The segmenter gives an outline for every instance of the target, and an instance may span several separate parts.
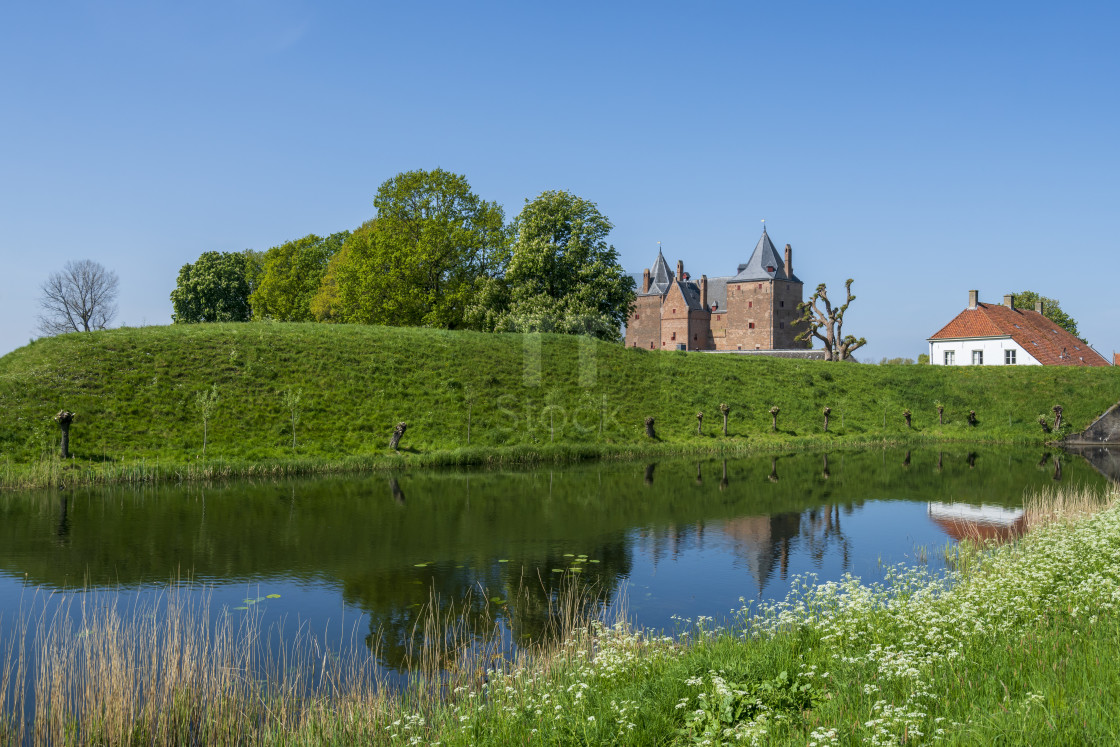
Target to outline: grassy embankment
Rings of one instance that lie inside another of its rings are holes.
[[[1069,426],[1080,429],[1120,398],[1120,372],[1109,369],[897,366],[872,366],[637,350],[564,336],[491,335],[426,329],[258,323],[124,329],[43,339],[0,358],[0,485],[19,486],[308,473],[422,465],[569,461],[594,457],[824,447],[926,439],[1036,443],[1047,439],[1036,419],[1060,403]],[[72,461],[63,465],[56,457],[59,433],[51,417],[62,408],[78,414],[71,430]],[[218,396],[212,415],[205,427],[196,398],[212,389]],[[397,421],[409,423],[399,455],[388,450],[389,437]],[[721,402],[731,405],[727,437],[722,436]],[[657,441],[644,436],[644,418],[655,417]],[[777,433],[771,432],[770,406],[780,406]],[[824,406],[832,407],[829,433],[822,431]],[[703,435],[696,434],[698,411],[704,412]],[[903,410],[913,411],[913,428],[906,428]],[[936,402],[944,404],[945,425],[939,424]],[[978,413],[975,427],[965,423],[968,410]]]
[[[402,693],[379,688],[370,653],[360,645],[344,657],[325,656],[307,635],[280,657],[256,624],[207,623],[207,613],[182,607],[173,597],[159,610],[88,610],[79,620],[39,618],[39,639],[52,642],[39,655],[29,650],[27,631],[8,650],[0,696],[8,718],[0,723],[0,742],[70,743],[568,745],[760,744],[799,745],[907,744],[1022,745],[1114,744],[1120,736],[1120,669],[1114,657],[1120,638],[1120,513],[1115,494],[1091,494],[1068,489],[1027,501],[1032,533],[1005,546],[961,546],[947,576],[898,569],[886,584],[864,587],[857,581],[796,588],[784,603],[741,610],[725,628],[704,620],[685,623],[684,635],[672,638],[588,620],[574,595],[557,612],[559,643],[543,643],[496,669],[493,647],[459,645],[470,639],[452,613],[417,632],[429,643],[419,651],[414,686]],[[34,732],[14,718],[29,693]],[[442,688],[424,684],[424,674],[440,677]]]

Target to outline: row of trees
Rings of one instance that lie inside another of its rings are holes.
[[[401,173],[381,185],[374,200],[375,217],[355,229],[321,238],[313,234],[261,252],[205,253],[195,262],[183,266],[171,296],[176,324],[261,319],[420,326],[491,331],[529,331],[587,333],[606,339],[617,339],[636,295],[633,280],[622,270],[616,250],[605,240],[613,226],[592,202],[565,191],[547,191],[529,202],[508,226],[501,206],[475,196],[465,177],[439,169]]]

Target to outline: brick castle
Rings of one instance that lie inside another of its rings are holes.
[[[764,229],[751,257],[733,276],[709,278],[702,274],[697,282],[685,271],[682,260],[677,262],[676,273],[672,272],[660,251],[652,268],[645,270],[635,304],[627,323],[625,344],[629,347],[670,350],[806,350],[812,343],[794,339],[800,331],[798,305],[803,301],[803,282],[793,274],[791,245],[786,244],[783,260]]]

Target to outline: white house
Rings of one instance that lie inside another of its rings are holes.
[[[1092,348],[1044,316],[1041,302],[1032,310],[1015,308],[1013,295],[1005,295],[1003,305],[980,303],[976,289],[969,292],[969,306],[929,339],[930,363],[936,365],[1039,365],[1106,366],[1110,363]]]

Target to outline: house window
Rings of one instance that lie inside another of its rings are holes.
[[[972,365],[983,365],[983,350],[972,350]]]
[[[955,365],[955,351],[944,351],[944,365]]]
[[[1004,360],[1005,365],[1016,365],[1016,350],[1010,349],[1012,350],[1005,350],[1005,362]]]
[[[755,323],[753,322],[749,322],[749,326],[748,324],[749,329],[754,329],[755,327]]]

